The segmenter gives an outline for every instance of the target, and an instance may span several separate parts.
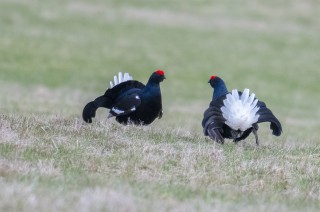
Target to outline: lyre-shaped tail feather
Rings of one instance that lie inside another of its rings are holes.
[[[110,88],[112,88],[117,85],[121,83],[129,80],[133,80],[133,77],[128,74],[129,73],[122,74],[122,72],[119,72],[117,77],[117,75],[114,76],[114,81],[112,81],[114,82],[110,81]]]
[[[212,140],[222,144],[224,143],[224,139],[219,130],[219,128],[215,128],[215,127],[209,124],[208,128],[207,129],[207,133],[208,135]]]
[[[94,118],[96,113],[96,110],[100,107],[110,108],[112,103],[112,100],[104,95],[97,98],[93,101],[90,102],[84,107],[82,115],[84,121],[88,123],[92,123],[92,118]]]
[[[282,132],[282,128],[281,124],[277,118],[274,115],[271,110],[266,107],[267,106],[261,106],[258,112],[259,116],[259,118],[257,122],[258,123],[266,122],[270,122],[270,128],[273,132],[271,133],[276,136],[280,136]],[[263,104],[265,105],[264,102]]]
[[[205,111],[203,115],[202,126],[204,129],[205,131],[207,127],[211,122],[215,121],[216,122],[214,123],[221,122],[221,126],[222,126],[225,120],[222,116],[220,108],[220,105],[215,101],[214,101],[210,103],[210,107]]]
[[[210,103],[210,107],[204,112],[204,116],[202,122],[202,124],[204,135],[208,136],[213,140],[218,141],[216,142],[223,143],[224,141],[223,137],[221,134],[220,130],[224,124],[225,120],[222,115],[220,108],[222,106],[220,106],[222,102],[220,102],[214,101]]]

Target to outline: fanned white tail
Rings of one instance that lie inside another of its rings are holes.
[[[239,130],[244,131],[249,128],[258,121],[259,115],[255,113],[260,109],[257,106],[258,99],[255,99],[255,94],[253,93],[249,94],[249,89],[245,88],[240,97],[237,90],[232,90],[232,92],[226,95],[226,99],[222,102],[225,104],[221,107],[222,115],[226,120],[225,124],[226,124],[230,127],[235,130]]]
[[[116,74],[114,77],[114,82],[110,81],[110,88],[112,88],[117,85],[121,83],[126,81],[131,80],[134,78],[131,76],[127,73],[126,72],[123,76],[122,72],[119,72],[118,77]]]

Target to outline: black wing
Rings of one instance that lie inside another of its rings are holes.
[[[117,101],[112,108],[111,107],[110,113],[112,116],[116,116],[127,115],[133,112],[138,108],[141,103],[141,100],[139,96],[136,92],[125,95],[124,95],[118,100]]]
[[[282,132],[282,128],[281,124],[277,118],[274,115],[271,110],[267,108],[265,103],[260,101],[258,101],[257,106],[260,107],[257,113],[259,116],[257,123],[266,122],[270,122],[270,128],[273,132],[271,133],[276,136],[280,136]]]
[[[142,90],[145,86],[144,84],[138,81],[134,80],[128,80],[130,81],[126,81],[106,90],[105,94],[101,96],[96,98],[94,101],[90,102],[84,107],[82,115],[84,121],[88,123],[92,123],[92,118],[94,118],[96,113],[96,110],[100,107],[111,109],[115,103],[116,100],[124,93],[132,89]]]

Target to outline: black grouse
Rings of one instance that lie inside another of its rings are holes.
[[[278,136],[282,133],[282,127],[278,119],[273,114],[270,109],[267,108],[265,103],[256,99],[254,93],[249,94],[249,89],[244,89],[243,93],[233,89],[232,92],[228,92],[227,88],[223,80],[216,76],[211,76],[209,83],[214,88],[213,97],[208,109],[204,113],[202,124],[205,137],[208,136],[213,140],[223,144],[225,138],[231,139],[235,142],[241,141],[248,137],[251,132],[255,135],[256,143],[259,146],[259,141],[257,133],[258,127],[258,123],[265,122],[270,122],[270,128],[273,132],[273,135]]]
[[[156,70],[150,77],[146,85],[138,81],[132,79],[132,77],[126,72],[123,76],[120,71],[119,76],[120,77],[114,76],[114,84],[111,80],[110,85],[103,96],[97,97],[94,101],[90,102],[84,107],[82,116],[85,122],[90,123],[92,122],[92,118],[95,117],[96,110],[100,107],[108,108],[110,110],[108,118],[115,116],[115,118],[120,124],[125,124],[147,125],[151,123],[157,118],[161,118],[163,113],[162,110],[162,101],[161,97],[160,84],[165,78],[164,71],[160,70]]]

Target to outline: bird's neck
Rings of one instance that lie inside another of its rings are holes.
[[[212,100],[214,100],[214,101],[218,99],[222,96],[227,94],[228,92],[227,88],[224,82],[221,80],[214,88],[214,90]]]
[[[142,91],[142,95],[146,96],[144,97],[157,98],[159,96],[161,96],[160,86],[159,83],[154,82],[149,80],[145,87]]]

